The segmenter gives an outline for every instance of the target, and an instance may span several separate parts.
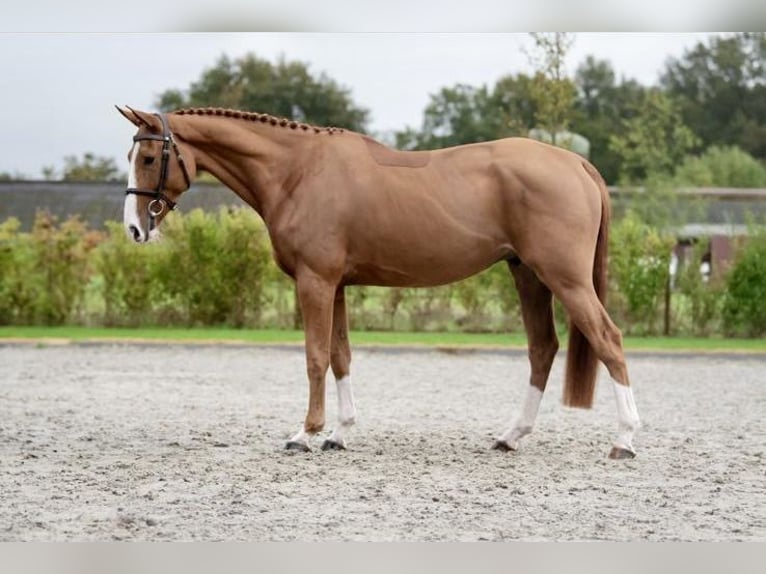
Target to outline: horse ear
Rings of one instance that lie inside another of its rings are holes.
[[[126,107],[122,107],[115,104],[115,107],[120,113],[122,115],[132,123],[138,127],[140,127],[142,124],[141,120],[136,116],[135,116],[131,110]]]
[[[115,106],[120,113],[135,125],[138,127],[145,126],[153,131],[162,132],[162,123],[156,115],[149,113],[136,110],[128,106],[123,107]]]

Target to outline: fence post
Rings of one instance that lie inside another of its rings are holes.
[[[664,308],[664,320],[663,333],[666,337],[670,335],[670,318],[671,296],[671,277],[669,273],[668,276],[665,287]]]

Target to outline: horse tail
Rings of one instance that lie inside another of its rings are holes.
[[[563,399],[564,405],[581,408],[590,408],[593,403],[599,360],[591,345],[585,336],[570,319],[569,324],[569,337]],[[594,257],[593,274],[593,284],[598,298],[603,305],[606,301],[607,285],[607,265],[610,213],[609,195],[603,178],[594,166],[585,160],[582,166],[593,179],[599,189],[601,200],[601,217]]]

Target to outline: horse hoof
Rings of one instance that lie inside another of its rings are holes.
[[[504,452],[512,452],[517,450],[505,441],[496,440],[491,448],[494,450],[498,450]]]
[[[633,459],[637,454],[631,450],[620,447],[614,446],[611,450],[608,456],[609,459],[617,460],[626,459]]]
[[[304,443],[296,441],[289,441],[286,445],[286,450],[304,452],[309,452],[310,448]]]
[[[323,443],[321,447],[322,451],[333,450],[347,450],[344,444],[327,439]]]

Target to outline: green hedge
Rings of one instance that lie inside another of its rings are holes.
[[[268,235],[258,215],[247,209],[223,209],[214,214],[195,210],[184,215],[174,214],[163,225],[163,240],[150,245],[137,245],[127,238],[120,223],[110,222],[104,232],[90,231],[76,217],[60,222],[46,213],[38,213],[32,232],[22,232],[15,218],[0,224],[0,324],[31,325],[154,326],[223,326],[257,328],[288,328],[296,323],[294,287],[273,263]],[[460,331],[473,332],[520,331],[522,327],[518,297],[506,265],[501,262],[481,274],[453,285],[427,289],[395,289],[372,287],[349,287],[347,293],[352,328],[361,330]],[[702,282],[696,264],[681,270],[673,296],[673,332],[692,335],[719,332],[746,335],[764,333],[766,322],[762,314],[766,271],[766,244],[761,233],[743,251],[725,282],[712,285]],[[610,242],[610,288],[608,308],[625,333],[656,334],[661,332],[672,238],[630,214],[613,224]],[[561,330],[565,329],[565,316],[558,304],[555,313]]]
[[[727,287],[723,301],[723,321],[725,332],[730,335],[740,335],[753,337],[766,335],[766,229],[753,230],[745,246],[741,249],[734,266],[727,277]]]
[[[610,288],[608,296],[608,305],[617,322],[625,333],[638,334],[656,334],[660,332],[660,325],[664,311],[664,298],[669,279],[669,266],[672,249],[676,238],[647,224],[631,211],[621,220],[612,225],[610,236],[610,252],[609,266]]]
[[[0,324],[57,325],[79,322],[84,310],[86,288],[92,273],[90,256],[101,238],[98,233],[88,232],[85,225],[78,218],[72,218],[60,224],[49,214],[39,212],[31,233],[20,233],[18,220],[11,218],[0,224]]]
[[[270,265],[270,251],[264,228],[254,216],[243,210],[221,210],[215,216],[196,209],[185,216],[169,217],[163,228],[163,241],[147,246],[138,246],[126,237],[121,224],[110,222],[106,236],[95,251],[95,266],[100,296],[104,303],[103,317],[94,319],[107,325],[153,325],[158,324],[192,326],[202,325],[259,326],[268,284],[273,282],[274,271]]]

